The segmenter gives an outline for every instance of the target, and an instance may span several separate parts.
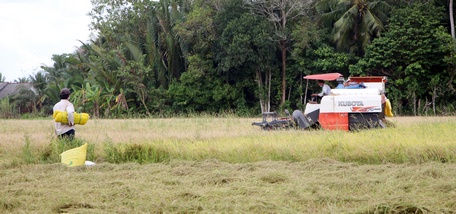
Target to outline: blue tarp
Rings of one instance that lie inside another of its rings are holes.
[[[361,83],[355,82],[349,82],[348,85],[344,86],[343,84],[339,84],[335,89],[361,89],[366,88],[366,87],[362,81]]]

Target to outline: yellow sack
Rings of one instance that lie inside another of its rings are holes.
[[[389,117],[393,117],[394,116],[392,112],[392,109],[391,104],[389,100],[390,99],[386,99],[385,108],[385,115]]]
[[[85,164],[87,151],[87,143],[85,143],[85,144],[79,147],[74,148],[66,151],[60,154],[61,158],[61,163],[63,163],[71,167],[74,166],[80,166]]]
[[[54,110],[53,117],[55,122],[59,122],[63,124],[68,124],[68,113],[69,112],[56,110],[55,112]],[[90,117],[89,114],[85,113],[76,113],[75,111],[74,116],[74,123],[77,124],[82,125],[86,124],[86,123]]]

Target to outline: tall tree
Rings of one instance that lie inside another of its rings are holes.
[[[76,60],[74,54],[55,54],[52,56],[53,64],[54,65],[50,66],[45,65],[41,66],[42,72],[43,72],[47,82],[47,86],[43,93],[48,97],[55,103],[59,101],[60,99],[58,95],[61,88],[66,87],[71,88],[72,86],[79,87],[84,83],[84,77],[82,73],[75,64],[74,60]]]
[[[35,74],[31,75],[29,75],[29,79],[31,83],[36,91],[37,98],[37,102],[36,104],[40,110],[41,109],[42,109],[44,104],[45,104],[48,99],[48,98],[44,93],[45,90],[47,86],[48,82],[47,76],[46,76],[44,71],[40,71]]]
[[[250,14],[246,13],[238,18],[231,21],[224,30],[221,37],[221,44],[224,48],[224,57],[219,66],[224,70],[234,72],[241,70],[243,74],[239,74],[236,76],[242,76],[244,80],[238,79],[238,82],[247,82],[251,79],[255,79],[258,85],[256,96],[259,98],[261,110],[263,112],[270,112],[272,79],[273,67],[276,47],[270,38],[273,36],[273,30],[267,21],[257,16],[253,16]]]
[[[216,68],[217,43],[217,40],[220,36],[217,31],[217,27],[215,19],[217,13],[221,10],[225,10],[225,1],[201,0],[193,1],[191,11],[186,17],[186,21],[176,24],[175,29],[179,37],[186,41],[188,47],[186,54],[188,67],[186,72],[184,72],[179,80],[174,82],[170,86],[169,94],[171,95],[173,109],[177,110],[181,109],[187,112],[197,112],[208,111],[219,112],[231,108],[233,101],[233,89],[226,80],[226,75],[220,75]]]
[[[369,2],[366,0],[322,0],[317,3],[317,10],[322,16],[325,23],[331,25],[332,29],[333,40],[338,48],[345,50],[358,56],[362,56],[367,46],[372,40],[374,38],[378,38],[385,30],[384,26],[387,21],[390,6],[383,1],[375,1]]]
[[[183,57],[182,50],[186,48],[180,47],[184,41],[179,40],[173,28],[176,24],[176,22],[180,22],[183,18],[183,14],[185,10],[185,1],[169,0],[159,0],[159,6],[156,12],[156,16],[158,20],[158,23],[161,29],[162,43],[165,48],[165,50],[162,56],[165,60],[168,72],[168,81],[179,78],[180,74],[185,70],[185,61]]]
[[[441,8],[436,7],[431,4],[416,4],[406,8],[394,10],[391,17],[388,30],[382,38],[375,39],[371,45],[367,48],[365,57],[356,64],[350,68],[352,74],[385,75],[389,77],[389,88],[390,94],[398,107],[404,106],[406,111],[398,113],[406,113],[413,112],[414,115],[419,113],[420,104],[426,101],[435,99],[438,91],[445,93],[454,93],[449,89],[454,89],[454,69],[449,69],[447,65],[454,61],[454,43],[449,35],[441,23],[444,12]],[[451,100],[444,96],[439,97],[445,97],[443,101],[447,102]],[[433,92],[431,99],[429,92]]]
[[[265,17],[272,23],[275,28],[275,40],[277,41],[281,54],[281,58],[282,66],[281,68],[282,72],[281,105],[284,105],[286,100],[286,91],[287,87],[286,80],[286,69],[287,51],[289,46],[291,29],[290,26],[292,21],[297,20],[302,16],[305,16],[310,11],[313,0],[249,0],[249,4],[251,9],[257,14],[261,15]]]
[[[94,30],[99,31],[100,47],[104,47],[108,50],[123,48],[130,42],[137,44],[142,52],[146,55],[146,63],[150,65],[158,75],[154,76],[159,79],[159,83],[166,89],[169,83],[174,79],[179,78],[180,74],[186,69],[183,54],[185,50],[185,42],[181,40],[173,29],[176,24],[184,19],[189,2],[185,0],[134,1],[133,3],[127,0],[92,0],[93,10],[89,13],[93,20],[91,25]]]

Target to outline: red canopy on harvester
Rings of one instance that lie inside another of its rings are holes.
[[[322,80],[329,81],[336,80],[338,77],[343,76],[342,74],[338,73],[325,73],[327,74],[322,74],[308,75],[303,78],[305,79],[318,80]]]

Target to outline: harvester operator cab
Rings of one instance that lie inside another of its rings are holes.
[[[316,93],[311,94],[311,100],[309,102],[315,103],[319,103],[323,97],[331,94],[331,89],[329,85],[323,80],[318,80],[317,83],[320,88],[321,92],[320,93],[314,92]]]

